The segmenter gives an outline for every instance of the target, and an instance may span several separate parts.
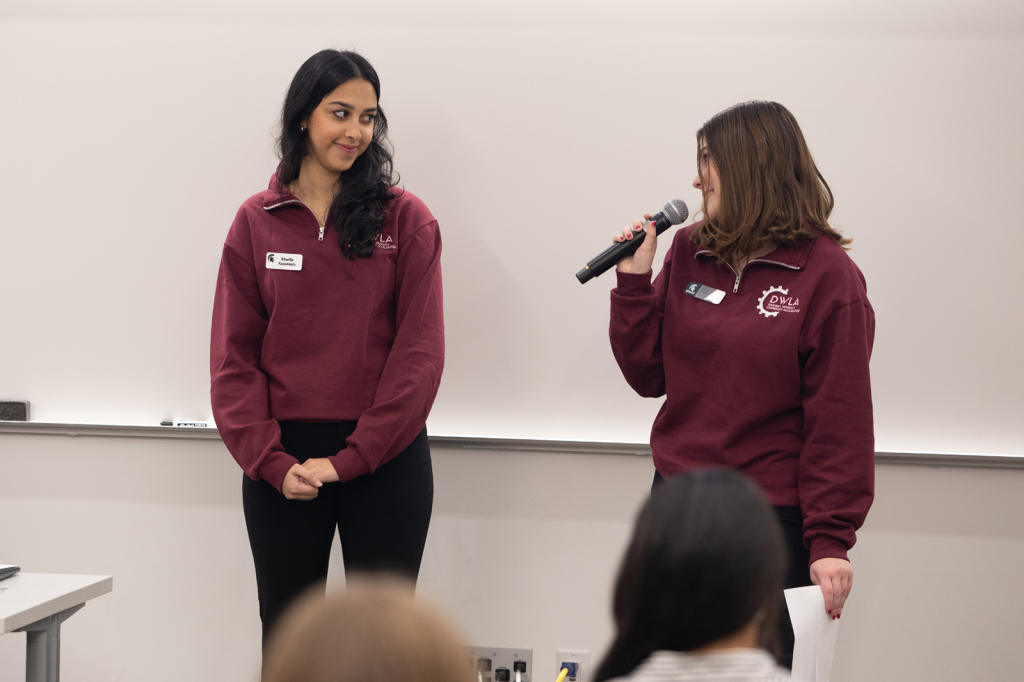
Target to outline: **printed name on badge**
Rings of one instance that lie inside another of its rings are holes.
[[[303,256],[300,254],[276,253],[267,252],[266,261],[266,269],[289,270],[293,270],[298,271],[302,269],[302,260]]]
[[[685,293],[700,300],[704,300],[717,305],[725,298],[725,292],[696,282],[691,282],[686,288]]]

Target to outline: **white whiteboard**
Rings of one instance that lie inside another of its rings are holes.
[[[678,196],[696,210],[694,131],[712,114],[739,101],[774,98],[793,110],[837,199],[835,222],[854,241],[851,255],[865,273],[878,324],[872,367],[878,450],[1021,454],[1024,450],[1024,303],[1024,228],[1016,202],[1024,176],[1024,17],[1018,3],[752,3],[551,2],[379,4],[350,9],[323,1],[252,8],[239,0],[151,3],[149,9],[92,0],[5,6],[0,13],[0,163],[3,319],[0,341],[0,399],[31,399],[35,421],[152,424],[164,419],[209,417],[207,336],[220,247],[238,204],[265,186],[276,164],[272,139],[280,104],[291,76],[305,58],[323,47],[356,48],[379,72],[403,185],[425,201],[442,225],[448,353],[444,381],[428,425],[433,434],[644,443],[659,403],[632,395],[615,366],[607,340],[609,274],[582,287],[572,275],[627,221]]]

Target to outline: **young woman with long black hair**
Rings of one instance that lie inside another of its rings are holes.
[[[815,165],[796,120],[786,108],[775,102],[748,102],[718,113],[698,130],[698,174],[693,184],[703,192],[702,221],[677,231],[659,274],[652,282],[651,269],[658,241],[652,222],[647,224],[645,240],[635,254],[617,264],[617,287],[612,291],[610,335],[614,354],[627,381],[641,396],[667,396],[652,428],[651,442],[656,468],[655,482],[695,467],[726,466],[741,470],[762,486],[775,509],[788,541],[790,565],[785,587],[819,584],[831,617],[840,618],[854,575],[847,554],[874,498],[874,451],[872,405],[868,365],[874,336],[874,317],[863,275],[843,249],[849,242],[827,223],[834,204],[832,192]],[[792,655],[792,631],[783,609],[783,663]],[[614,239],[631,239],[645,222],[638,220]]]
[[[243,506],[255,565],[264,641],[286,604],[310,585],[326,577],[335,528],[340,535],[346,571],[389,571],[417,578],[432,508],[433,478],[425,422],[439,386],[444,356],[439,226],[425,205],[409,192],[396,189],[378,76],[372,66],[357,53],[325,50],[308,59],[295,75],[284,102],[279,143],[280,164],[267,189],[248,199],[239,210],[224,245],[214,304],[211,357],[212,401],[216,422],[226,446],[243,469]]]
[[[596,682],[615,678],[630,682],[673,682],[696,681],[763,682],[789,680],[788,671],[777,667],[770,653],[761,647],[774,645],[778,599],[787,561],[780,527],[760,488],[745,476],[722,468],[681,473],[656,489],[639,514],[627,552],[620,567],[612,601],[616,635],[596,675]]]

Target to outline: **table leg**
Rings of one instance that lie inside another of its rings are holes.
[[[26,670],[26,682],[59,682],[60,648],[60,632],[61,624],[86,604],[82,603],[18,629],[27,633]]]

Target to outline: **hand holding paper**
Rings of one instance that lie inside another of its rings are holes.
[[[813,583],[820,586],[824,599],[825,610],[834,618],[840,617],[843,606],[852,588],[853,574],[852,566],[849,561],[837,558],[823,558],[813,562],[810,566],[810,577]]]
[[[816,586],[789,589],[784,591],[786,601],[794,631],[795,639],[792,670],[792,680],[799,682],[829,682],[839,622],[831,617],[826,611],[821,588]]]

